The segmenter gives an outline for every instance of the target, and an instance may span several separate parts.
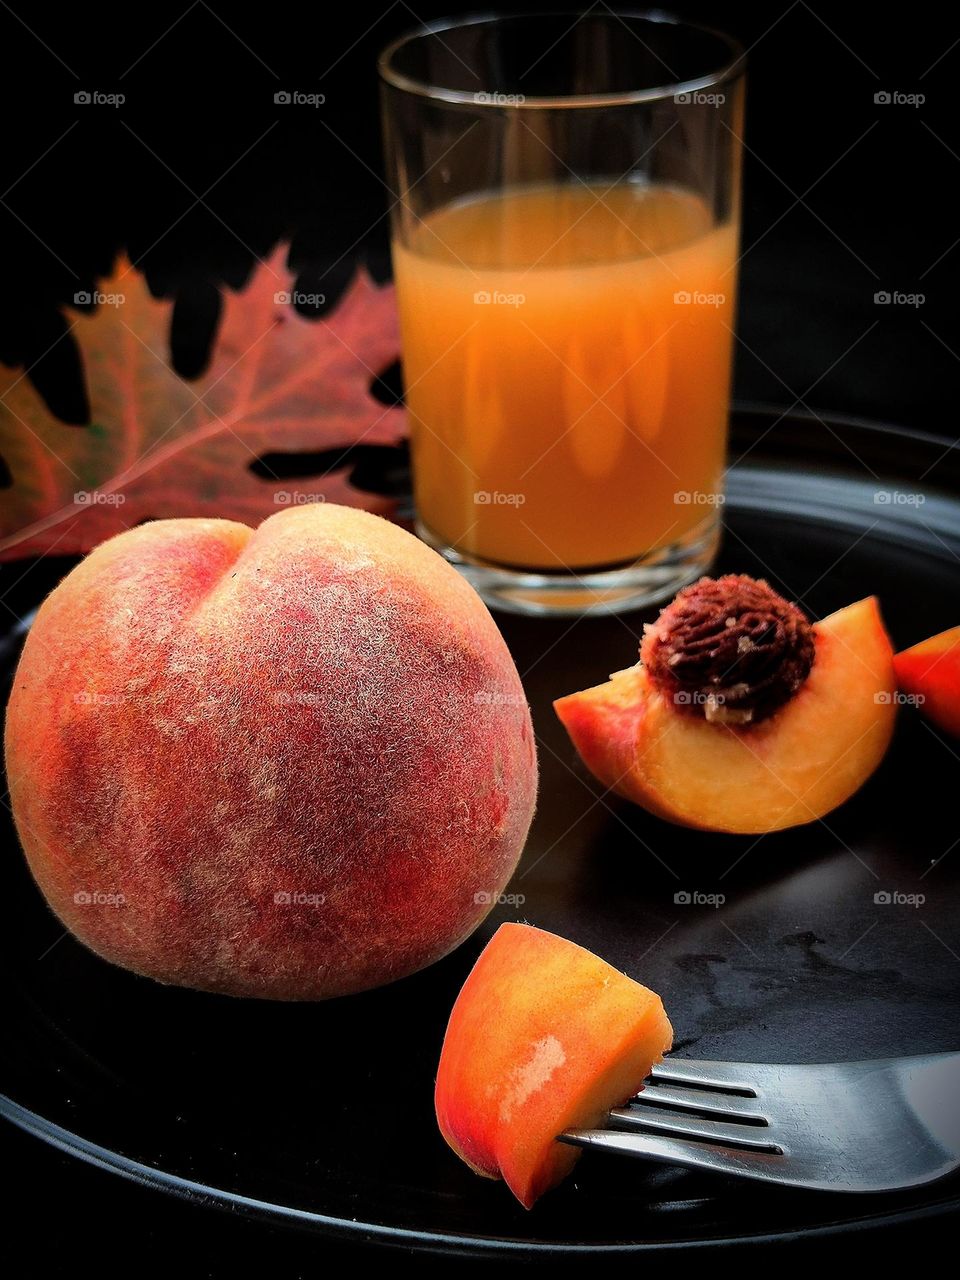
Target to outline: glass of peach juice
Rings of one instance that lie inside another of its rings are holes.
[[[572,20],[569,14],[474,18],[428,26],[391,44],[379,62],[396,285],[418,534],[461,570],[490,605],[529,614],[617,612],[665,598],[709,569],[719,540],[732,360],[744,81],[742,51],[725,35],[662,18],[602,10]]]

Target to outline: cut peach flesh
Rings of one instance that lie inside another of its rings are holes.
[[[483,951],[455,1003],[445,1037],[436,1085],[436,1112],[443,1136],[454,1151],[480,1175],[503,1179],[526,1208],[569,1173],[581,1153],[578,1148],[558,1142],[557,1136],[569,1128],[596,1128],[605,1122],[609,1110],[633,1096],[672,1042],[672,1030],[659,996],[623,974],[592,953],[556,935],[522,924],[503,924]]]
[[[737,728],[710,722],[672,704],[653,686],[641,665],[615,674],[607,683],[557,700],[555,708],[585,764],[602,784],[665,819],[691,827],[736,833],[762,833],[810,822],[830,812],[856,791],[880,763],[892,736],[896,707],[892,648],[873,597],[842,609],[814,625],[815,659],[809,676],[794,697],[765,722]]]
[[[894,662],[899,687],[905,693],[921,700],[920,709],[931,721],[952,735],[960,736],[960,627],[955,627],[932,637],[896,655]]]

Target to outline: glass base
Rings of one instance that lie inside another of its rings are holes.
[[[546,616],[611,614],[629,611],[670,599],[682,587],[709,572],[719,545],[721,522],[716,510],[682,539],[621,567],[594,572],[561,571],[557,572],[512,569],[469,556],[445,544],[418,518],[415,524],[417,535],[459,570],[490,608],[521,614]]]

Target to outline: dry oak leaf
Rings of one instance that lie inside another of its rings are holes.
[[[304,501],[310,495],[388,513],[390,502],[350,487],[346,467],[313,480],[271,481],[254,475],[249,465],[263,453],[346,449],[356,443],[394,445],[406,434],[403,410],[384,406],[370,394],[370,381],[398,358],[399,344],[392,287],[378,288],[364,271],[358,272],[336,308],[321,320],[303,320],[289,303],[294,278],[285,265],[286,246],[282,246],[254,272],[242,292],[225,291],[209,368],[199,379],[185,381],[168,364],[168,341],[172,303],[151,297],[143,276],[122,259],[100,292],[124,296],[120,305],[101,305],[95,313],[67,312],[81,354],[90,405],[89,426],[66,425],[51,414],[22,371],[0,368],[0,450],[13,482],[0,492],[0,560],[43,553],[76,554],[145,519],[175,516],[218,516],[256,524],[289,501]]]

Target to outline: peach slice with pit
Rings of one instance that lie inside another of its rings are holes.
[[[886,752],[893,731],[896,705],[892,648],[875,599],[870,596],[813,624],[814,656],[808,675],[786,702],[760,723],[739,725],[708,721],[679,706],[656,686],[644,664],[614,674],[607,683],[559,699],[553,704],[586,766],[603,785],[666,820],[694,828],[755,835],[803,824],[824,816],[852,795],[874,771]]]
[[[579,1148],[556,1141],[559,1134],[570,1128],[597,1128],[604,1124],[610,1110],[636,1094],[653,1066],[672,1045],[672,1030],[659,996],[573,942],[525,924],[503,924],[483,951],[458,996],[447,1027],[436,1083],[436,1111],[440,1129],[449,1146],[480,1176],[503,1179],[526,1208],[570,1173],[580,1154]]]
[[[952,735],[960,737],[960,625],[938,634],[896,655],[894,664],[897,680],[902,692],[916,699],[923,713],[936,725]]]

